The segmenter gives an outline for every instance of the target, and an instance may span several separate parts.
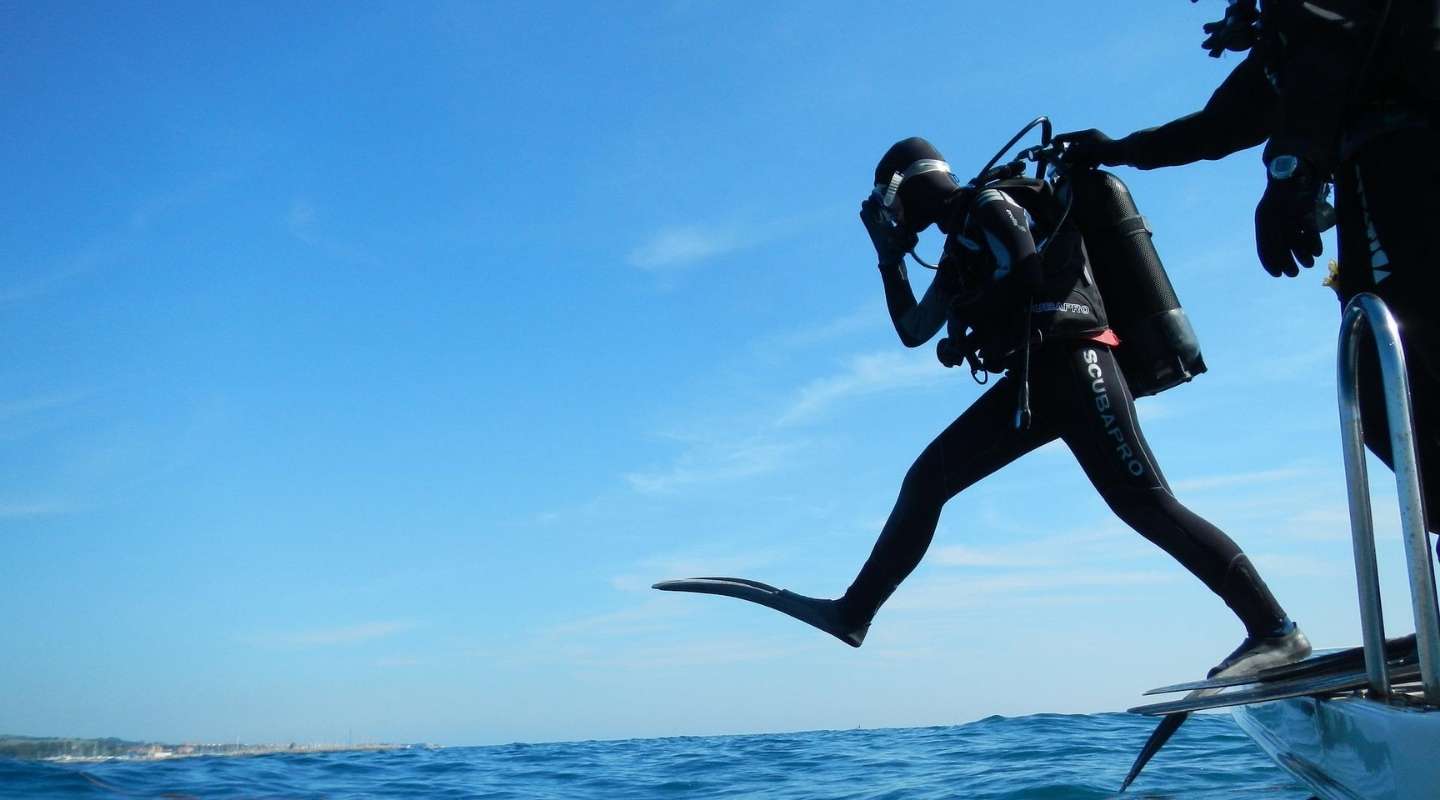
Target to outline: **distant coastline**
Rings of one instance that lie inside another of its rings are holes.
[[[30,737],[26,736],[0,735],[0,758],[65,762],[89,762],[119,760],[150,761],[206,756],[224,756],[231,757],[282,754],[305,754],[351,752],[370,752],[433,747],[428,745],[383,743],[340,744],[324,743],[252,744],[230,743],[188,743],[178,744],[132,741],[115,738]]]

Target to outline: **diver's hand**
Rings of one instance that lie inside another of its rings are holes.
[[[1255,219],[1257,252],[1262,265],[1270,275],[1295,277],[1300,273],[1297,264],[1309,268],[1323,251],[1320,233],[1334,223],[1325,217],[1328,206],[1324,201],[1325,184],[1303,160],[1295,160],[1293,170],[1281,177],[1273,167],[1265,192],[1256,208]]]
[[[912,251],[919,239],[914,233],[892,224],[885,219],[878,203],[870,198],[861,203],[860,218],[866,229],[876,250],[880,265],[889,266],[902,262],[906,253]]]
[[[1097,129],[1086,130],[1064,133],[1053,138],[1053,143],[1065,148],[1060,160],[1068,166],[1081,169],[1103,165],[1108,166],[1116,166],[1124,163],[1119,143]]]
[[[963,347],[955,345],[949,337],[942,338],[937,342],[936,355],[939,362],[947,368],[953,368],[963,363],[967,354]]]

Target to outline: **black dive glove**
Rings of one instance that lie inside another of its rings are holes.
[[[1257,38],[1256,26],[1261,16],[1253,0],[1242,0],[1230,4],[1225,15],[1221,20],[1205,24],[1203,30],[1207,37],[1202,43],[1202,48],[1208,51],[1211,58],[1219,58],[1225,51],[1242,52],[1249,49],[1255,45]]]
[[[905,254],[913,249],[919,240],[916,234],[890,222],[886,219],[879,204],[872,199],[868,199],[861,203],[860,217],[874,245],[881,266],[890,266],[902,262]]]
[[[952,368],[960,365],[965,362],[968,352],[963,346],[946,337],[938,340],[936,351],[937,360],[945,367]]]
[[[1297,276],[1299,272],[1296,262],[1309,269],[1323,250],[1320,233],[1334,225],[1334,212],[1325,199],[1327,186],[1307,163],[1293,156],[1281,155],[1271,160],[1267,187],[1256,209],[1255,220],[1257,251],[1262,265],[1271,276]]]
[[[1061,162],[1069,166],[1080,169],[1099,166],[1116,166],[1124,163],[1121,143],[1097,129],[1086,130],[1064,133],[1054,137],[1053,143],[1064,148],[1060,158]]]

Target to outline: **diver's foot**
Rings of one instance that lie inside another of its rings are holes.
[[[775,598],[773,607],[834,636],[852,647],[861,647],[869,628],[869,621],[857,623],[849,619],[839,601],[809,597],[785,590],[780,590]]]
[[[1299,661],[1309,656],[1312,648],[1307,638],[1295,623],[1287,620],[1281,631],[1267,637],[1247,636],[1240,646],[1208,672],[1207,678],[1224,677],[1253,674],[1262,670]]]

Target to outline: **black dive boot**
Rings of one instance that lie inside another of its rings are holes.
[[[853,647],[861,647],[871,622],[857,623],[850,619],[840,601],[807,597],[784,590],[780,590],[777,597],[768,605],[778,610],[830,634]]]
[[[1265,637],[1247,636],[1237,648],[1207,673],[1207,678],[1224,677],[1252,674],[1261,670],[1292,663],[1308,657],[1312,649],[1308,639],[1295,623],[1288,620],[1279,631]]]

